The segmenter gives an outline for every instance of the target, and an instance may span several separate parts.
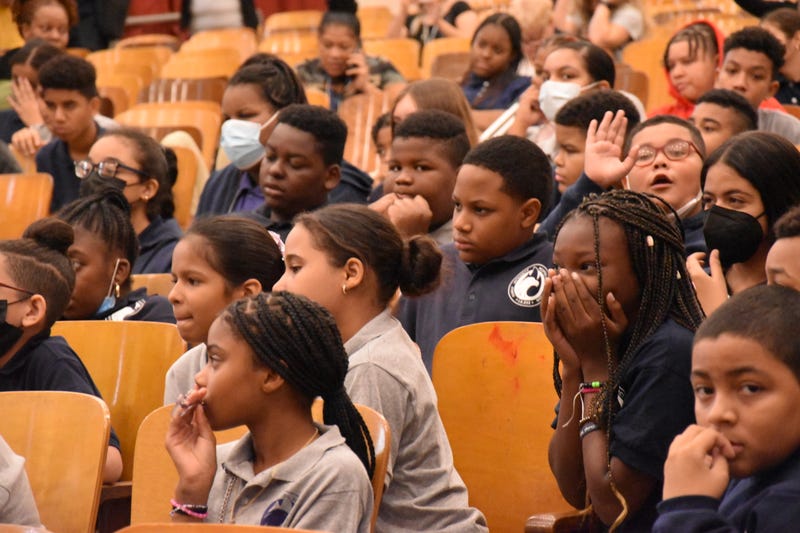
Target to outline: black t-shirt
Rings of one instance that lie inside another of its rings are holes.
[[[62,391],[84,393],[103,399],[88,371],[82,362],[63,337],[57,336],[51,337],[49,330],[34,337],[0,369],[0,392],[13,391]],[[119,449],[121,445],[112,427],[109,441],[109,445]]]

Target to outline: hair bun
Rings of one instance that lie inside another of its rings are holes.
[[[72,227],[67,223],[54,217],[47,217],[34,222],[28,226],[23,234],[23,238],[31,239],[41,246],[48,248],[66,256],[68,248],[74,243],[74,232]]]
[[[411,296],[420,296],[433,290],[439,285],[442,256],[437,244],[429,237],[425,235],[419,235],[406,240],[404,244],[399,276],[399,286],[404,295]]]

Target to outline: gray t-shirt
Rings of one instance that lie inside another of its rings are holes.
[[[373,505],[372,486],[363,464],[347,445],[336,426],[317,425],[321,436],[286,460],[257,474],[253,472],[253,442],[249,433],[238,440],[217,447],[217,470],[208,500],[208,522],[275,526],[342,533],[369,533]]]
[[[194,377],[207,363],[207,348],[204,342],[192,348],[186,352],[171,366],[166,375],[165,382],[164,405],[175,403],[179,394],[184,394],[189,390],[194,388],[195,384]]]
[[[41,527],[40,519],[24,467],[25,459],[13,452],[4,439],[0,435],[0,523],[7,524]]]
[[[758,130],[777,134],[782,136],[795,145],[800,144],[800,120],[790,114],[774,109],[757,109],[758,119]]]
[[[349,356],[349,368],[345,380],[345,387],[352,400],[380,412],[388,421],[391,431],[391,449],[384,490],[379,510],[376,530],[382,532],[407,531],[488,532],[484,516],[478,510],[469,506],[467,489],[454,467],[451,448],[437,409],[437,398],[417,347],[394,317],[384,311],[360,329],[344,346]]]

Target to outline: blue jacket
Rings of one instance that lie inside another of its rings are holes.
[[[398,306],[397,315],[409,335],[419,345],[428,373],[432,370],[433,353],[437,343],[444,335],[460,326],[487,321],[518,321],[541,322],[539,306],[547,272],[552,263],[552,245],[543,234],[537,233],[523,245],[503,256],[480,266],[466,264],[460,258],[453,244],[443,245],[442,283],[436,291],[418,298],[401,298]]]
[[[658,505],[659,516],[653,528],[653,533],[682,532],[712,532],[719,533],[736,532],[763,533],[796,531],[800,520],[800,450],[774,468],[747,478],[731,481],[721,501],[707,496],[686,496],[668,499]]]
[[[132,270],[132,274],[165,273],[171,273],[172,252],[182,236],[182,231],[174,218],[164,220],[160,216],[153,219],[144,231],[138,236],[140,244],[140,252]]]
[[[207,182],[201,195],[196,212],[196,216],[207,216],[231,213],[238,197],[241,178],[243,172],[230,163],[229,165],[214,173]],[[339,184],[328,194],[329,203],[354,203],[365,204],[372,189],[372,178],[362,171],[343,159],[341,166],[341,179]]]

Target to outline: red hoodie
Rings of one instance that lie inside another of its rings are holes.
[[[666,65],[664,69],[669,87],[669,93],[676,102],[658,108],[650,113],[648,117],[664,114],[677,116],[681,118],[688,119],[692,114],[695,104],[682,96],[680,94],[671,81]],[[718,50],[718,67],[721,68],[724,57],[724,44],[725,36],[712,22],[704,19],[698,19],[687,24],[677,30],[673,36],[685,28],[692,25],[700,23],[706,24],[713,30],[716,37]],[[772,109],[786,112],[783,107],[773,96],[761,102],[759,109]]]

